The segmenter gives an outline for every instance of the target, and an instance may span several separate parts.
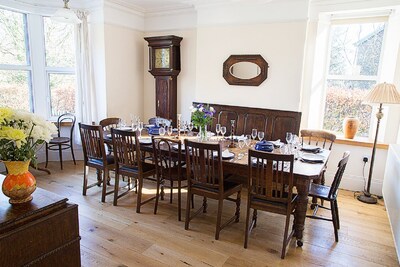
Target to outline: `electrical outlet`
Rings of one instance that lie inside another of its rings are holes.
[[[368,156],[364,156],[363,158],[363,162],[366,163],[369,161],[369,157]]]

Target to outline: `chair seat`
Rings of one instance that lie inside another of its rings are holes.
[[[70,142],[70,138],[66,137],[56,137],[52,138],[49,142],[49,144],[59,144],[68,143]]]
[[[310,196],[317,197],[326,200],[332,200],[335,198],[329,198],[329,193],[331,188],[332,187],[328,186],[317,184],[312,183],[311,186],[309,193]]]
[[[115,163],[114,158],[114,156],[112,155],[107,155],[106,157],[107,165],[111,165]],[[99,159],[90,159],[89,157],[88,162],[89,163],[90,163],[98,165],[102,165],[103,163],[103,161]]]
[[[162,179],[170,180],[174,181],[178,181],[179,179],[178,171],[178,167],[175,167],[170,169],[170,173],[168,169],[164,168],[163,169],[166,173],[166,174],[162,176]],[[186,170],[185,168],[181,168],[180,176],[180,180],[182,181],[187,180],[186,175]]]
[[[123,166],[119,168],[119,171],[122,172],[126,173],[126,172],[134,174],[136,174],[139,172],[139,168],[137,167],[133,167]],[[150,163],[144,162],[142,162],[142,169],[144,174],[148,172],[156,171],[155,170],[155,165]]]
[[[225,193],[227,193],[232,190],[236,188],[236,187],[240,187],[241,185],[242,184],[231,181],[224,181],[224,189]],[[218,193],[219,189],[217,188],[208,187],[200,184],[194,184],[193,183],[192,188],[202,189],[203,190],[209,190],[207,191]]]

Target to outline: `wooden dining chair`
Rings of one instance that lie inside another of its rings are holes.
[[[297,196],[293,192],[293,169],[294,155],[280,154],[249,150],[248,165],[249,174],[248,179],[248,195],[245,236],[244,247],[247,248],[249,236],[253,228],[255,228],[257,223],[257,211],[261,210],[286,216],[285,228],[281,253],[281,258],[284,259],[286,252],[286,248],[294,233],[294,226],[289,234],[289,230],[290,216],[295,210],[297,202]],[[253,210],[253,215],[250,223],[250,214],[252,208]]]
[[[218,241],[220,232],[227,225],[234,221],[239,223],[240,211],[240,206],[242,185],[233,181],[224,180],[222,160],[222,153],[221,144],[203,143],[194,142],[187,139],[185,139],[186,161],[186,173],[188,180],[188,188],[185,223],[185,229],[188,230],[190,221],[202,211],[206,214],[207,208],[207,198],[218,200],[218,207],[215,238]],[[221,223],[223,204],[225,199],[236,203],[236,214],[223,224]],[[192,215],[190,215],[190,202],[193,201],[193,195],[198,195],[203,197],[203,205]],[[229,197],[237,193],[236,199]]]
[[[165,195],[164,188],[166,187],[170,189],[170,198],[169,200],[172,205],[173,193],[173,189],[178,189],[178,220],[181,221],[181,196],[182,182],[186,180],[186,170],[183,166],[185,163],[184,156],[182,156],[182,146],[180,140],[174,140],[166,138],[157,137],[153,137],[152,140],[153,143],[154,159],[157,171],[157,197],[155,203],[155,212],[157,212],[159,197],[163,200]]]
[[[156,169],[154,164],[146,162],[142,157],[139,140],[136,132],[115,129],[111,127],[111,131],[114,154],[114,159],[116,164],[116,168],[114,196],[114,200],[113,204],[117,206],[117,200],[128,193],[132,189],[132,185],[134,186],[137,192],[137,203],[136,212],[140,213],[141,206],[157,198],[154,196],[142,201],[142,195],[143,183],[145,178],[155,181]],[[119,176],[128,176],[128,190],[120,194],[119,193]],[[135,180],[133,185],[132,177]]]
[[[326,149],[331,150],[334,143],[336,139],[336,135],[330,132],[322,130],[316,130],[304,129],[300,131],[302,143],[302,145],[314,145],[319,147],[323,149]],[[325,174],[327,167],[328,160],[327,162],[326,160],[324,168],[320,175],[318,179],[313,179],[313,183],[317,184],[321,184],[324,185],[325,183]],[[314,197],[312,201],[314,204],[316,203],[316,199]],[[311,206],[312,209],[316,205],[312,205]],[[323,200],[321,200],[321,204],[323,205]]]
[[[328,186],[316,184],[311,184],[309,195],[330,202],[330,208],[326,207],[322,205],[316,204],[312,215],[307,215],[308,218],[324,220],[328,221],[332,221],[334,229],[335,241],[338,242],[338,229],[340,229],[339,213],[337,201],[338,192],[339,186],[343,176],[343,174],[347,165],[350,154],[350,152],[346,151],[343,156],[343,158],[339,161],[336,173],[331,186]],[[317,215],[318,208],[322,208],[324,209],[331,210],[331,218],[322,217]]]
[[[99,125],[88,125],[79,123],[79,128],[81,137],[84,160],[84,172],[83,191],[83,195],[86,195],[88,189],[94,186],[100,186],[102,183],[102,190],[101,201],[105,202],[106,195],[113,193],[113,191],[107,192],[107,183],[109,179],[109,171],[115,169],[114,158],[111,156],[106,154],[104,143],[103,134],[103,128]],[[89,167],[95,168],[97,171],[97,182],[92,184],[88,185],[88,173]]]
[[[107,118],[100,120],[99,125],[101,125],[105,136],[109,134],[111,134],[111,129],[113,128],[117,128],[119,123],[121,119],[116,117],[109,117],[111,118]],[[108,154],[112,154],[113,150],[112,145],[108,143],[106,143]]]
[[[66,113],[59,116],[57,120],[57,136],[52,138],[48,143],[47,141],[45,145],[46,155],[46,161],[45,168],[47,168],[48,162],[48,151],[59,151],[59,158],[61,167],[61,171],[63,168],[62,151],[67,149],[71,149],[72,158],[75,165],[76,164],[73,147],[73,135],[76,119],[75,115],[70,113]],[[64,123],[68,123],[69,131],[68,136],[62,136],[61,131]]]

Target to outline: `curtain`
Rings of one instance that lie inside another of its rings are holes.
[[[97,112],[96,97],[92,62],[90,54],[90,49],[87,18],[88,14],[86,11],[79,11],[78,9],[77,14],[78,18],[82,20],[82,23],[76,25],[75,33],[76,35],[76,68],[77,90],[77,102],[76,110],[77,122],[81,122],[87,124],[92,124],[93,121],[98,121]],[[79,131],[75,131],[75,139],[77,143],[80,143],[80,138]]]

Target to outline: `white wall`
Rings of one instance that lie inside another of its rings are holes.
[[[198,29],[196,85],[196,100],[206,102],[254,107],[299,111],[302,66],[306,26],[306,21],[291,22],[273,23],[237,26],[202,27]],[[269,63],[268,78],[259,86],[233,86],[228,84],[222,76],[222,69],[223,63],[231,54],[260,54]]]

